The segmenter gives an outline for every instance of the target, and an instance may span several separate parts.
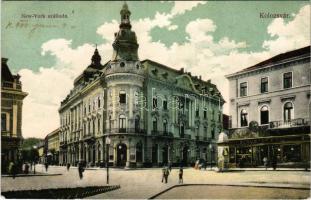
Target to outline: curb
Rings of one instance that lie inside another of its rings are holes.
[[[164,193],[168,191],[177,187],[190,186],[225,186],[242,187],[253,187],[270,188],[287,189],[291,189],[306,190],[310,190],[310,188],[295,187],[285,186],[277,186],[259,185],[250,185],[226,184],[216,184],[210,183],[212,184],[182,184],[170,186],[170,187],[154,195],[147,199],[154,199]]]
[[[21,175],[16,175],[15,178],[20,177],[26,177],[41,176],[58,176],[63,174],[32,174],[28,175],[24,174],[19,174]],[[11,175],[1,175],[1,177],[14,177]]]

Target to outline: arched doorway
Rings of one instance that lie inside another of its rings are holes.
[[[168,147],[166,144],[162,149],[162,159],[163,157],[162,161],[163,160],[162,164],[165,165],[169,164],[168,163]]]
[[[142,144],[140,141],[138,144],[137,142],[136,149],[136,162],[142,162]]]
[[[182,151],[182,162],[185,167],[188,163],[188,153],[189,147],[187,146],[185,146]]]
[[[127,146],[123,143],[121,143],[117,145],[117,166],[118,166],[122,167],[126,165],[127,157]]]
[[[152,147],[152,162],[155,166],[158,162],[158,144],[154,144]]]

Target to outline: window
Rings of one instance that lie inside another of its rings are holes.
[[[268,91],[268,77],[263,77],[265,78],[261,78],[261,93],[269,92]]]
[[[283,76],[283,87],[284,89],[289,88],[293,87],[292,86],[292,72],[286,72],[288,73],[284,73]]]
[[[95,120],[93,120],[93,132],[92,130],[94,136],[95,134]]]
[[[139,132],[140,130],[140,117],[138,114],[135,118],[135,132]]]
[[[196,108],[196,117],[199,117],[199,108]]]
[[[7,118],[6,113],[1,113],[1,131],[7,131]]]
[[[125,123],[126,121],[125,122],[126,118],[125,115],[120,115],[119,118],[119,132],[122,133],[123,133],[127,130],[125,129],[126,125]]]
[[[157,130],[157,119],[155,116],[153,119],[153,131],[156,132]]]
[[[247,96],[247,82],[242,82],[244,83],[240,83],[240,97]]]
[[[290,102],[288,102],[284,104],[284,109],[283,114],[284,112],[284,121],[291,121],[293,117],[293,104]]]
[[[167,120],[165,118],[163,121],[163,132],[166,133],[167,133]]]
[[[120,91],[119,96],[119,101],[121,104],[125,104],[126,102],[126,95],[125,91]]]
[[[203,113],[204,115],[204,119],[208,118],[207,117],[207,111],[205,109]]]
[[[112,128],[112,118],[113,117],[109,116],[109,128],[110,132]]]
[[[166,110],[167,110],[167,100],[163,100],[163,109]]]
[[[184,124],[182,122],[180,125],[180,134],[182,138],[184,135]]]
[[[213,128],[211,132],[211,138],[214,139],[215,139],[215,129]]]
[[[269,110],[267,106],[263,106],[260,110],[260,123],[263,124],[268,124],[269,122]]]
[[[157,98],[155,96],[153,99],[153,109],[156,109],[157,107]]]
[[[246,110],[244,109],[242,110],[241,111],[241,120],[240,118],[241,123],[241,127],[248,126],[248,119],[247,118],[248,114]]]
[[[98,107],[99,109],[101,105],[100,98],[101,97],[98,97]]]
[[[100,133],[100,118],[98,118],[98,133]]]

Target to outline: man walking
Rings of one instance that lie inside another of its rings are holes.
[[[179,170],[179,184],[182,184],[183,182],[183,167],[181,166]]]
[[[80,181],[83,177],[84,168],[81,162],[78,164],[78,170]]]

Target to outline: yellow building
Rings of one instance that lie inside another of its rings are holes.
[[[58,128],[47,135],[45,139],[47,143],[47,160],[49,163],[50,164],[59,164],[59,135],[60,129]]]

